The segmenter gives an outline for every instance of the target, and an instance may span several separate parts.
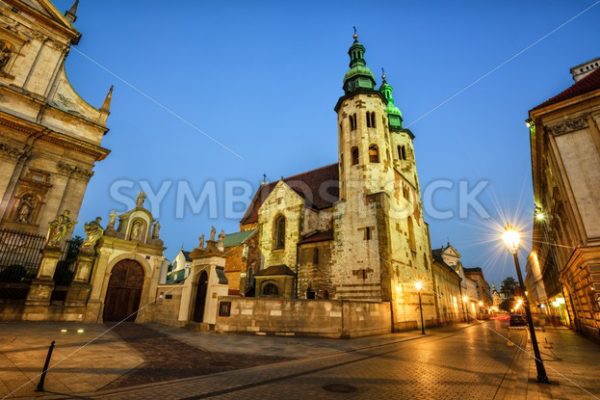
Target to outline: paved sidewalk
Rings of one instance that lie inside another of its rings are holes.
[[[57,343],[52,358],[52,373],[47,374],[46,387],[57,391],[70,393],[96,391],[142,364],[144,360],[125,342],[112,332],[105,333],[107,326],[94,324],[50,323],[20,323],[0,323],[0,398],[7,396],[32,396],[42,370],[49,345],[53,339]]]
[[[528,371],[526,385],[521,383],[522,398],[527,400],[558,399],[570,400],[575,399],[600,399],[600,346],[584,338],[565,328],[546,328],[545,331],[535,329],[547,374],[552,383],[548,385],[539,384],[535,383],[536,373],[534,358],[525,359]],[[528,350],[532,347],[529,342]]]

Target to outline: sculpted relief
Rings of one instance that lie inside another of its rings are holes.
[[[3,69],[8,63],[10,59],[12,53],[10,47],[5,41],[1,40],[0,41],[0,69]]]

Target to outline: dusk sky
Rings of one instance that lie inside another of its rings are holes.
[[[528,110],[572,84],[569,68],[600,55],[600,1],[427,1],[312,1],[292,2],[258,1],[81,1],[75,25],[84,36],[68,57],[67,73],[76,91],[91,104],[99,107],[111,83],[115,87],[108,132],[102,146],[113,150],[107,159],[97,164],[84,200],[76,233],[82,234],[82,223],[100,215],[106,224],[110,210],[125,211],[125,205],[110,193],[123,180],[133,182],[133,188],[119,190],[134,198],[145,180],[157,191],[165,181],[173,182],[157,210],[169,259],[182,247],[193,249],[200,234],[209,232],[211,224],[229,233],[237,231],[239,218],[225,218],[223,202],[226,181],[243,180],[257,187],[265,173],[269,181],[337,162],[337,137],[335,103],[342,94],[342,79],[348,67],[347,51],[352,42],[352,26],[357,26],[368,64],[380,85],[380,70],[384,66],[398,106],[404,114],[404,123],[415,135],[416,158],[422,190],[442,180],[452,183],[454,188],[437,190],[433,198],[436,209],[453,211],[456,217],[441,220],[425,210],[434,249],[449,241],[462,253],[464,266],[481,266],[490,284],[515,273],[510,258],[494,244],[483,242],[493,234],[492,226],[502,220],[501,211],[529,223],[533,210],[529,141],[529,133],[524,123]],[[215,182],[219,207],[217,219],[210,218],[208,208],[176,218],[177,185],[185,181],[198,195],[208,181]],[[471,209],[467,218],[459,218],[459,186],[462,180],[472,188],[480,181],[490,182],[478,198],[490,215],[489,221]],[[71,0],[54,2],[62,12],[71,6]]]

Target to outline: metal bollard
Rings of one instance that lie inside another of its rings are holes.
[[[44,390],[44,385],[46,376],[51,358],[55,345],[55,341],[53,340],[50,345],[48,351],[46,359],[44,364],[43,371],[40,377],[40,379],[37,386],[35,390],[37,392],[43,392]]]

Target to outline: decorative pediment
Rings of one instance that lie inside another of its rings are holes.
[[[578,130],[584,129],[588,127],[588,114],[584,114],[575,118],[567,119],[559,123],[546,127],[547,133],[554,135],[559,135],[567,133]]]

